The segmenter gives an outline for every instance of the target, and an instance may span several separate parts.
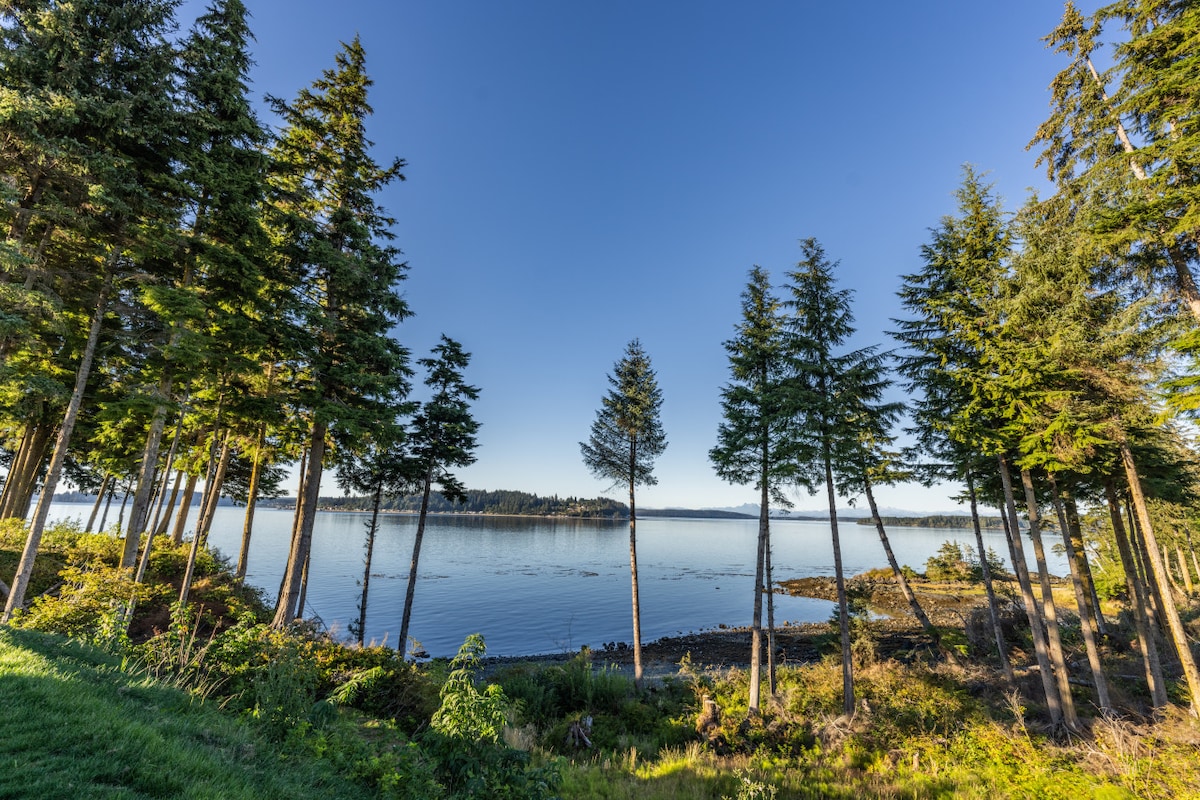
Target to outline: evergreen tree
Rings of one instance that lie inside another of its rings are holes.
[[[595,477],[627,487],[629,499],[630,559],[631,574],[635,684],[640,687],[642,682],[640,607],[636,547],[636,517],[635,486],[654,485],[657,481],[653,474],[653,462],[665,450],[667,443],[660,419],[662,396],[649,358],[636,338],[628,344],[624,355],[608,378],[611,388],[603,399],[588,440],[580,445],[584,463]]]
[[[756,266],[750,272],[748,284],[742,295],[742,318],[735,328],[735,336],[724,344],[730,360],[731,381],[721,391],[723,420],[718,429],[717,444],[708,454],[718,476],[734,484],[752,484],[759,491],[759,527],[756,558],[749,693],[749,710],[757,714],[760,704],[762,637],[762,606],[765,570],[770,546],[770,506],[772,502],[786,508],[792,506],[783,489],[805,478],[797,471],[799,441],[795,431],[796,399],[788,384],[790,364],[785,323],[780,302],[772,293],[768,272]]]
[[[389,335],[393,327],[410,313],[396,287],[406,269],[391,241],[390,220],[374,201],[374,193],[402,176],[403,160],[381,168],[372,157],[364,126],[370,111],[364,49],[356,38],[336,55],[336,65],[290,103],[274,102],[286,125],[274,149],[267,216],[277,247],[278,268],[294,292],[283,312],[296,321],[293,333],[298,359],[294,401],[311,422],[306,436],[308,456],[293,538],[273,625],[288,625],[296,616],[305,564],[308,559],[328,440],[350,442],[392,417],[391,409],[408,392],[408,351]]]
[[[479,389],[464,382],[463,372],[469,364],[470,354],[464,352],[459,343],[443,335],[432,351],[432,357],[420,359],[419,363],[426,371],[425,385],[434,391],[432,396],[422,405],[413,420],[410,437],[412,455],[422,494],[400,631],[399,644],[402,654],[406,651],[420,553],[432,487],[436,483],[442,496],[449,501],[462,503],[466,500],[465,489],[450,469],[468,466],[475,461],[476,436],[480,424],[470,414],[470,402],[478,399]]]
[[[789,386],[801,411],[799,432],[805,445],[798,466],[813,484],[824,483],[829,507],[843,662],[844,713],[853,715],[855,707],[849,613],[838,526],[836,476],[843,476],[856,483],[863,479],[864,453],[861,446],[871,438],[869,411],[881,398],[880,361],[872,348],[841,352],[854,332],[849,289],[836,289],[833,272],[838,264],[829,261],[822,246],[812,237],[801,242],[803,258],[788,275],[790,298],[784,303],[788,309],[789,354],[794,370]]]
[[[49,297],[77,297],[92,306],[78,315],[61,315],[61,346],[53,357],[60,374],[75,374],[74,386],[65,404],[41,494],[2,619],[21,606],[51,501],[70,450],[111,300],[125,291],[124,280],[139,278],[158,264],[161,241],[168,240],[177,220],[172,178],[177,118],[171,94],[174,50],[165,37],[173,24],[174,2],[106,2],[83,0],[72,4],[38,3],[6,8],[4,67],[9,88],[28,92],[42,104],[67,97],[67,103],[51,115],[27,114],[24,107],[13,117],[23,141],[16,160],[27,166],[47,158],[58,166],[50,173],[27,169],[17,184],[26,187],[25,205],[13,218],[3,259],[5,283],[23,278],[22,288]],[[32,258],[21,248],[30,243],[31,226],[36,226],[40,239]],[[47,343],[36,336],[25,340],[44,347]],[[89,320],[84,328],[73,327],[78,319]]]

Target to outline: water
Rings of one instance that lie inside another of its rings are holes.
[[[596,649],[609,642],[629,642],[632,635],[628,524],[621,521],[505,517],[433,516],[428,519],[419,565],[410,633],[433,656],[451,656],[469,633],[483,633],[491,656],[573,651],[586,644]],[[638,558],[643,641],[717,627],[747,625],[751,622],[757,520],[647,519],[638,522]],[[346,634],[348,622],[357,618],[368,513],[319,513],[315,522],[306,614],[316,614],[335,631]],[[365,639],[396,646],[416,525],[413,515],[383,514],[375,545]],[[834,574],[828,522],[772,521],[774,578],[778,580]],[[275,509],[257,510],[246,581],[262,590],[270,603],[276,599],[289,546],[292,512]],[[974,551],[974,534],[968,529],[894,528],[888,533],[898,560],[919,570],[947,539],[957,540]],[[846,575],[887,564],[875,528],[848,521],[839,525]],[[240,547],[243,508],[220,507],[210,537],[210,545],[234,560]],[[814,599],[776,596],[776,621],[809,622],[829,620],[834,604]],[[91,506],[56,503],[51,518],[86,518]],[[1002,533],[985,531],[985,544],[1001,554],[1007,553]],[[1063,575],[1065,560],[1050,554],[1050,571]]]

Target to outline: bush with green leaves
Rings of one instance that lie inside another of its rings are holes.
[[[438,780],[455,798],[502,798],[540,800],[552,798],[561,778],[553,765],[537,768],[531,767],[530,754],[504,746],[501,740],[510,704],[499,684],[489,684],[482,691],[476,684],[476,678],[486,647],[481,635],[473,634],[468,637],[451,663],[451,672],[441,691],[441,706],[433,715],[431,727],[420,739],[420,744],[435,761]]]

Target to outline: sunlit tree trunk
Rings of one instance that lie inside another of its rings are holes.
[[[1026,469],[1021,471],[1021,476],[1030,528],[1030,538],[1033,545],[1041,590],[1042,608],[1046,629],[1050,656],[1054,670],[1054,676],[1058,684],[1064,724],[1072,731],[1078,730],[1079,722],[1070,690],[1069,677],[1058,622],[1056,605],[1053,596],[1040,528],[1040,514],[1030,472]]]
[[[189,473],[175,521],[171,538],[172,544],[177,546],[183,542],[183,536],[190,511],[193,504],[195,489],[199,479],[199,474]]]
[[[74,389],[59,430],[54,450],[33,519],[30,525],[25,544],[0,622],[6,624],[11,620],[13,613],[24,605],[26,592],[48,515],[49,509],[63,469],[74,428],[77,421],[108,304],[119,249],[113,245],[105,266],[103,280],[96,302],[86,342],[77,371]]]
[[[1071,575],[1079,615],[1082,634],[1096,691],[1098,704],[1102,712],[1108,712],[1113,709],[1100,657],[1098,642],[1098,632],[1094,614],[1098,614],[1098,609],[1092,610],[1081,564],[1081,554],[1076,548],[1077,543],[1074,539],[1063,501],[1063,493],[1058,486],[1052,473],[1049,478],[1055,508],[1058,518]]]
[[[1170,592],[1164,589],[1160,594],[1162,612],[1171,634],[1189,692],[1192,713],[1200,716],[1200,678],[1187,635]],[[1155,578],[1161,585],[1166,583],[1166,569],[1159,556],[1157,543],[1134,460],[1127,441],[1121,440],[1120,445],[1121,456],[1135,511],[1139,520],[1147,551]]]
[[[1052,669],[1046,635],[1038,605],[1032,590],[1032,584],[1025,557],[1011,479],[1006,458],[1001,454],[997,456],[1004,493],[1007,513],[1009,540],[1014,566],[1030,626],[1032,640],[1048,710],[1053,725],[1057,726],[1063,723],[1062,699]]]
[[[978,511],[976,494],[973,475],[968,469],[966,476],[972,523],[980,559],[981,571],[988,603],[989,614],[996,644],[998,657],[1005,680],[1011,685],[1014,681],[1014,674],[1004,638],[1003,630],[1000,619],[998,603],[992,579],[992,575],[982,534]]]
[[[105,473],[94,504],[85,528],[85,532],[92,532],[106,492],[112,480],[112,473]]]
[[[1145,585],[1138,573],[1123,520],[1119,501],[1111,479],[1105,481],[1105,492],[1115,539],[1133,606],[1132,613],[1154,708],[1164,708],[1168,702],[1165,679],[1162,668],[1153,614],[1147,601]]]

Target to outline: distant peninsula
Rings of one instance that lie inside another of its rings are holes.
[[[466,503],[451,503],[438,495],[430,496],[430,513],[447,514],[564,517],[603,519],[628,519],[628,505],[603,497],[591,498],[545,496],[513,490],[468,490]],[[659,517],[729,519],[754,519],[753,515],[721,509],[656,509],[638,508],[638,517]],[[319,505],[322,510],[339,511],[370,511],[373,499],[366,496],[320,497]],[[417,513],[420,508],[421,496],[414,494],[385,497],[380,509],[392,513]],[[259,501],[263,506],[294,508],[295,497],[284,497]]]

